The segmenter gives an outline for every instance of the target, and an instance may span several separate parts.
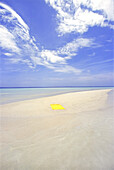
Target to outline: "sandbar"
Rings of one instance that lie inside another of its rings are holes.
[[[16,103],[5,104],[0,106],[0,169],[5,170],[72,170],[110,170],[114,169],[114,163],[113,159],[114,155],[114,149],[113,145],[114,141],[114,135],[113,131],[114,127],[113,118],[113,107],[108,105],[107,102],[108,94],[112,89],[105,89],[103,90],[96,90],[90,91],[76,92],[30,100],[15,102]],[[66,109],[62,110],[52,110],[50,104],[60,104]]]

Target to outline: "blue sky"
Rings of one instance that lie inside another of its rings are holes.
[[[114,75],[113,68],[114,64],[113,47],[113,28],[114,30],[113,0],[74,0],[10,0],[1,0],[0,3],[0,66],[1,64],[0,73],[0,87],[26,87],[33,86],[31,87],[42,86],[40,87],[49,86],[112,86],[114,82]]]

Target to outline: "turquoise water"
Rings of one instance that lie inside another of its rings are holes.
[[[63,88],[0,88],[0,104],[4,104],[20,101],[32,99],[44,97],[56,95],[61,94],[72,92],[76,92],[83,91],[104,89],[109,89],[111,88],[112,90],[112,87],[73,87],[69,88],[71,87],[65,88],[65,87]]]

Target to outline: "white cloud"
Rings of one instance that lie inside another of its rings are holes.
[[[69,73],[72,73],[79,74],[83,71],[81,69],[77,69],[71,66],[67,65],[66,66],[58,67],[54,68],[55,72]]]
[[[91,0],[89,4],[88,3],[88,7],[89,7],[93,8],[91,9],[95,11],[96,10],[100,10],[101,12],[101,9],[104,13],[105,17],[109,20],[113,21],[114,19],[114,15],[113,11],[114,1],[112,0],[95,0],[97,1]]]
[[[107,63],[109,62],[113,62],[114,60],[114,59],[109,59],[107,60],[96,62],[86,65],[86,67],[89,67],[95,65]]]
[[[8,56],[12,56],[12,53],[4,53],[4,55]]]
[[[2,3],[0,3],[0,7],[4,8],[2,9],[0,9],[0,20],[3,25],[0,26],[0,47],[4,50],[3,53],[4,55],[9,56],[11,56],[12,53],[12,58],[10,58],[10,62],[15,63],[19,62],[29,64],[27,65],[31,67],[30,63],[31,61],[31,64],[34,65],[34,61],[32,61],[32,57],[38,56],[39,49],[38,48],[34,42],[35,40],[35,38],[30,36],[29,29],[29,28],[27,25],[19,15],[12,9],[9,6]],[[28,62],[24,62],[26,61],[25,59],[26,57],[30,62]]]
[[[78,52],[79,49],[85,47],[90,47],[95,45],[93,39],[81,38],[77,38],[79,39],[74,39],[74,40],[68,43],[62,47],[58,48],[60,49],[49,51],[51,50],[42,50],[40,54],[44,61],[43,62],[45,65],[47,67],[54,70],[56,72],[62,72],[66,73],[65,72],[69,73],[72,72],[78,74],[82,72],[82,70],[81,69],[77,69],[73,67],[68,65],[67,60],[72,59],[72,56],[76,56]],[[37,59],[35,59],[36,61],[37,63]]]
[[[12,8],[7,5],[0,2],[0,7],[4,8],[2,9],[0,9],[0,21],[1,19],[3,23],[7,23],[7,27],[10,27],[10,30],[15,37],[16,38],[20,38],[24,40],[30,40],[29,29],[29,28],[25,22],[23,20]]]
[[[12,63],[17,63],[21,62],[21,59],[19,58],[11,58],[8,60]]]
[[[68,43],[63,47],[58,50],[58,53],[61,54],[65,54],[71,56],[72,56],[76,55],[79,49],[85,47],[90,47],[95,44],[93,42],[94,40],[93,39],[81,38],[77,38],[79,39],[74,39],[73,41]]]
[[[87,55],[92,57],[95,56],[96,53],[94,52],[92,52],[94,53]]]
[[[8,29],[1,25],[0,26],[0,47],[3,47],[1,48],[6,49],[12,52],[20,53],[20,50],[17,46],[15,40],[15,36],[14,38],[13,34],[11,34],[8,30]]]
[[[96,25],[99,26],[103,27],[108,26],[111,28],[114,27],[108,22],[110,21],[114,21],[113,8],[113,0],[72,0],[45,0],[45,2],[50,4],[57,12],[58,24],[58,29],[57,29],[61,36],[62,34],[74,32],[83,33],[87,31],[89,27],[92,27]]]
[[[44,50],[41,52],[41,57],[45,60],[43,61],[47,60],[45,61],[52,63],[57,63],[66,64],[65,59],[62,57],[58,56],[57,52],[56,51]]]
[[[23,20],[12,8],[5,4],[0,2],[0,6],[4,8],[4,10],[5,8],[7,12],[8,10],[12,15],[12,17],[17,19],[21,26],[23,26],[27,31],[29,28],[25,22]],[[3,11],[3,10],[2,9],[2,11]]]

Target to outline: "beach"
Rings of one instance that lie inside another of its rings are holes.
[[[14,103],[4,104],[0,106],[0,155],[1,153],[0,162],[0,169],[5,170],[73,170],[110,170],[114,169],[114,163],[113,159],[114,155],[114,149],[113,145],[114,141],[114,135],[113,131],[114,127],[113,118],[113,104],[108,103],[108,96],[111,90],[112,89],[102,89],[104,90],[99,90],[76,92],[69,93],[35,99],[15,102]],[[60,104],[66,109],[60,110],[52,110],[50,104]]]

